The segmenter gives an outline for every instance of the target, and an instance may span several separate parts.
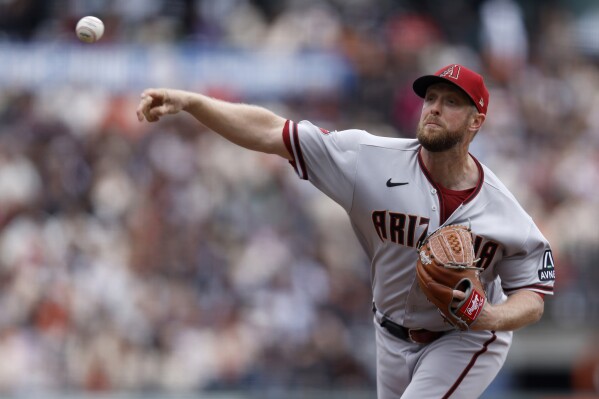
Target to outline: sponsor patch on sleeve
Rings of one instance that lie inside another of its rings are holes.
[[[540,282],[541,281],[551,281],[555,280],[555,274],[554,261],[551,250],[546,250],[543,255],[542,268],[538,272]]]

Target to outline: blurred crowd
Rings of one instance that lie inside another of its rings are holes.
[[[0,90],[0,392],[42,389],[127,390],[206,390],[215,389],[372,388],[374,384],[374,340],[370,309],[370,269],[341,208],[297,177],[285,160],[237,148],[187,117],[167,118],[156,124],[138,124],[134,116],[139,93],[108,94],[100,88],[42,87],[37,90]],[[413,137],[421,100],[410,91],[413,78],[456,61],[483,72],[491,92],[489,115],[471,150],[503,179],[552,243],[557,266],[559,303],[548,298],[543,324],[550,328],[581,328],[599,325],[599,296],[594,288],[599,276],[593,265],[599,246],[599,111],[599,52],[587,40],[575,2],[568,8],[556,1],[544,2],[541,10],[533,2],[508,0],[452,1],[440,7],[436,1],[311,0],[136,0],[107,2],[88,0],[0,0],[0,42],[35,43],[53,39],[77,40],[72,32],[76,19],[89,14],[101,17],[107,26],[103,43],[207,43],[211,45],[295,52],[315,49],[337,53],[351,65],[355,78],[338,91],[272,99],[265,105],[293,120],[308,119],[327,129],[361,128],[378,135]],[[238,92],[227,95],[244,101]]]

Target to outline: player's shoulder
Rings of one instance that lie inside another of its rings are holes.
[[[520,212],[525,219],[530,219],[530,217],[513,193],[508,188],[490,168],[481,163],[484,174],[484,185],[490,193],[491,201],[496,203],[500,202],[503,203],[513,211]]]
[[[484,176],[483,186],[478,195],[480,202],[485,210],[485,228],[491,229],[487,232],[480,231],[481,235],[485,236],[503,244],[507,249],[505,250],[511,253],[524,245],[527,240],[547,241],[541,232],[530,214],[519,201],[515,196],[490,168],[482,164]],[[509,224],[502,224],[501,221],[509,220]],[[493,219],[497,222],[490,223]]]
[[[515,198],[511,192],[492,170],[487,166],[481,162],[481,167],[483,168],[484,176],[484,184],[488,186],[491,189],[510,198],[515,200]]]
[[[378,147],[386,149],[398,150],[403,151],[412,151],[416,153],[418,150],[420,145],[416,139],[401,138],[397,137],[379,136],[372,134],[366,132],[365,140],[362,144],[374,147]]]
[[[409,139],[396,137],[392,137],[375,134],[363,129],[351,128],[353,129],[332,129],[319,126],[307,120],[303,120],[298,123],[299,127],[314,133],[326,136],[334,137],[340,140],[344,140],[353,141],[360,145],[408,151],[417,151],[419,146],[417,139]]]

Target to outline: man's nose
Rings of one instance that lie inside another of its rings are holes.
[[[437,100],[431,103],[430,102],[430,106],[429,110],[431,114],[438,115],[440,114],[441,106],[441,102]]]

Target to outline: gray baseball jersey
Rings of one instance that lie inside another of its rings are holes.
[[[445,215],[440,190],[430,176],[420,157],[420,146],[417,140],[375,136],[363,130],[327,131],[305,121],[298,124],[288,120],[282,138],[293,157],[292,164],[300,178],[308,180],[346,210],[355,232],[371,263],[373,301],[376,306],[378,320],[383,315],[394,322],[408,328],[422,328],[435,331],[443,331],[452,329],[420,290],[415,275],[418,243],[428,234],[444,224],[471,225],[475,240],[475,251],[483,270],[481,278],[490,302],[494,304],[504,301],[510,293],[524,289],[546,294],[553,294],[554,266],[550,246],[530,217],[508,190],[490,170],[475,159],[479,169],[480,180],[472,194],[450,215]],[[494,376],[502,365],[511,341],[511,333],[469,332],[473,340],[453,339],[454,345],[472,345],[472,356],[484,345],[487,357],[496,356],[487,362],[477,355],[476,367],[489,367],[487,374]],[[389,336],[377,325],[379,397],[397,397],[394,393],[403,392],[407,384],[389,390],[386,385],[399,384],[397,374],[401,368],[385,363],[395,355],[380,353],[382,346],[389,352],[391,345],[405,345],[399,342],[383,346],[381,340]],[[481,387],[469,387],[464,383],[465,392],[482,392],[490,380]],[[483,344],[489,340],[502,349],[495,351]],[[381,381],[381,375],[389,374],[390,382]],[[454,333],[444,335],[442,340],[450,340]],[[471,359],[465,359],[467,368]]]

